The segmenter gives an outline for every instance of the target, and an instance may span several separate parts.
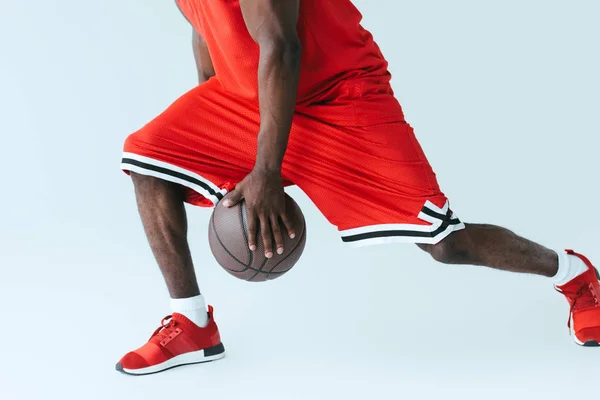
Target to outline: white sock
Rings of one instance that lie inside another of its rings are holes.
[[[580,258],[562,251],[557,251],[558,255],[558,273],[552,278],[554,286],[561,286],[565,284],[587,271],[588,269],[587,265]]]
[[[208,316],[205,301],[203,295],[198,295],[193,297],[176,299],[171,299],[171,307],[172,311],[183,315],[200,327],[205,327],[208,323]]]

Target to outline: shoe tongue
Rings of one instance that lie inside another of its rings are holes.
[[[164,327],[160,327],[156,332],[150,339],[149,342],[153,342],[153,343],[157,344],[161,341],[165,334],[165,329]],[[166,328],[169,329],[171,328]]]
[[[584,279],[583,280],[581,276],[576,278],[572,281],[563,286],[562,288],[569,292],[570,296],[569,297],[576,301],[575,309],[579,309],[586,308],[592,306],[596,306],[599,299],[597,299],[598,294],[597,294],[596,290],[590,281],[590,279]],[[586,271],[586,276],[588,273]],[[575,299],[575,294],[577,295]]]
[[[182,321],[178,318],[176,318],[176,314],[179,317],[183,317],[183,316],[179,314],[173,313],[173,315],[168,319],[165,321],[164,319],[164,325],[157,329],[155,334],[151,337],[150,341],[153,342],[157,343],[161,341],[161,337],[165,334],[165,331],[171,331],[176,328],[172,326],[165,326],[167,325],[172,321],[177,323],[181,323]]]

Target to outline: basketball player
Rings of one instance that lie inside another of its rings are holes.
[[[230,206],[244,199],[247,207],[250,250],[256,250],[256,234],[260,229],[267,258],[282,252],[282,235],[295,236],[294,222],[289,220],[284,207],[284,186],[296,184],[307,194],[331,223],[338,227],[343,242],[358,245],[397,242],[413,242],[439,262],[450,264],[470,264],[547,277],[570,304],[570,332],[578,345],[600,346],[600,285],[595,269],[587,258],[570,250],[555,252],[495,225],[463,224],[449,208],[449,204],[391,88],[387,63],[369,32],[360,25],[361,15],[349,0],[177,0],[178,6],[193,28],[193,46],[200,84],[175,101],[165,112],[126,139],[121,168],[131,176],[144,229],[170,292],[173,316],[167,317],[144,346],[125,355],[116,366],[117,370],[134,375],[157,372],[181,365],[218,359],[225,355],[211,307],[207,307],[199,290],[186,237],[187,227],[184,202],[200,206]],[[277,221],[282,220],[286,229],[281,231]]]

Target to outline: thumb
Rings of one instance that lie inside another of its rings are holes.
[[[226,207],[231,207],[237,204],[243,199],[243,195],[241,191],[237,190],[233,190],[233,191],[227,194],[223,200],[223,205]]]

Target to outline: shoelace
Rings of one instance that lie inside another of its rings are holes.
[[[151,337],[152,338],[158,335],[159,339],[162,340],[166,339],[173,331],[176,327],[178,325],[177,322],[172,319],[172,315],[167,315],[169,316],[164,317],[161,322],[161,326],[157,328],[154,332]]]
[[[570,309],[568,324],[569,330],[571,327],[571,316],[576,308],[594,307],[599,305],[599,301],[595,293],[592,283],[582,284],[575,292],[562,292],[570,298],[573,298]]]

